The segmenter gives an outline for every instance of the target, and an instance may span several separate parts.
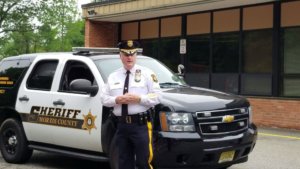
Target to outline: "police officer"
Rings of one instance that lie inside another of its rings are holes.
[[[134,169],[135,165],[139,169],[152,169],[151,162],[153,157],[152,144],[152,127],[149,118],[149,109],[159,103],[159,97],[160,89],[158,81],[155,74],[148,68],[137,65],[136,62],[138,42],[129,40],[130,41],[124,41],[119,43],[118,46],[120,50],[120,58],[124,66],[112,73],[111,73],[107,80],[107,84],[103,89],[102,101],[103,105],[114,108],[113,113],[118,117],[118,125],[116,134],[117,140],[117,145],[119,148],[119,169]]]

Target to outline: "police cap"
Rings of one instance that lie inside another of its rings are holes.
[[[128,41],[123,41],[118,44],[118,46],[120,50],[120,52],[122,52],[127,55],[132,55],[136,53],[137,51],[138,46],[139,48],[139,43],[136,41],[130,40],[126,40]]]

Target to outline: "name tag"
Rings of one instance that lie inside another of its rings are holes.
[[[111,85],[110,84],[110,89],[118,89],[123,88],[123,85],[120,83],[115,83]]]

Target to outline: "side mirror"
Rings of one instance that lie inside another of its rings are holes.
[[[178,66],[178,75],[182,77],[184,77],[185,68],[184,65],[180,64]]]
[[[76,79],[72,81],[71,80],[70,86],[70,90],[73,91],[84,92],[90,94],[91,96],[95,96],[97,93],[99,89],[97,85],[92,85],[91,81],[90,81],[86,79]]]

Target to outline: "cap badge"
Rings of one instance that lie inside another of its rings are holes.
[[[133,41],[131,40],[130,39],[127,43],[128,48],[129,47],[132,47],[133,45]]]
[[[141,70],[140,69],[136,69],[135,76],[135,82],[140,82],[141,80]]]

